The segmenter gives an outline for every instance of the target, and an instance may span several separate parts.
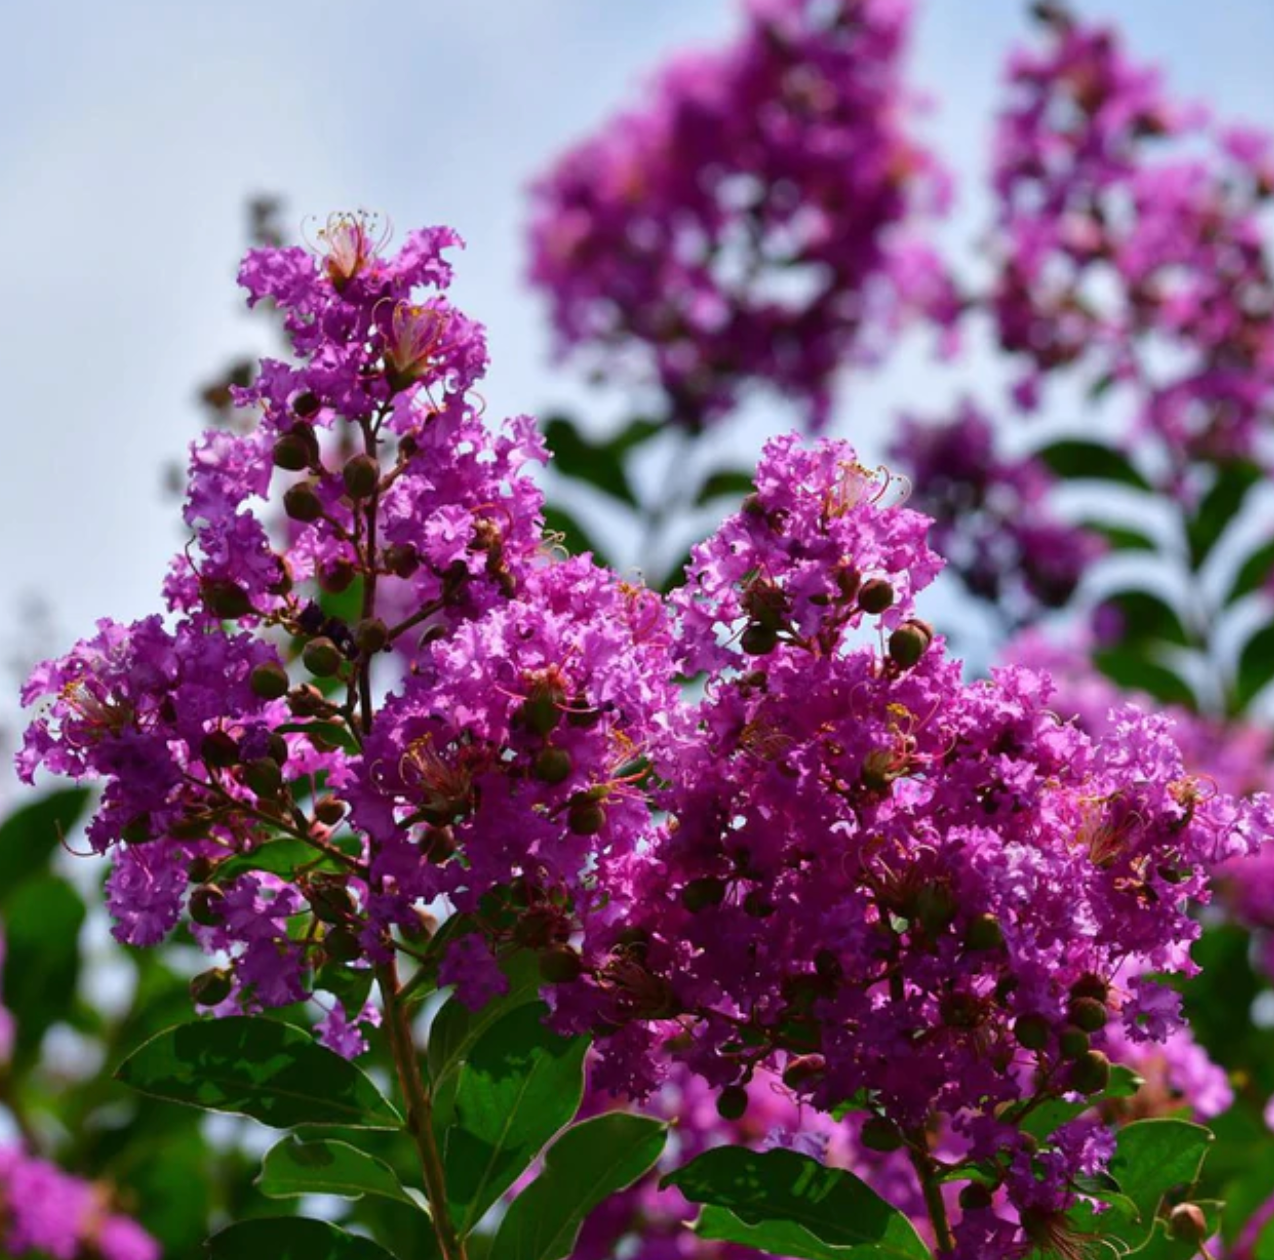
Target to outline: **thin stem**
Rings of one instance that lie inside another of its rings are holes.
[[[908,1152],[920,1182],[925,1203],[934,1231],[938,1255],[949,1254],[954,1250],[954,1243],[939,1182],[936,1176],[933,1163],[927,1153],[913,1147]]]
[[[434,1135],[431,1097],[422,1076],[417,1052],[399,984],[396,964],[393,960],[376,970],[385,1010],[385,1024],[406,1109],[406,1130],[415,1144],[422,1167],[424,1184],[442,1260],[466,1260],[465,1246],[450,1216],[447,1199],[443,1161]]]

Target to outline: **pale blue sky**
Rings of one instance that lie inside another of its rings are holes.
[[[180,541],[175,506],[160,493],[160,467],[181,455],[200,421],[192,386],[233,354],[262,341],[262,329],[240,316],[234,277],[247,194],[271,189],[287,196],[291,218],[361,205],[387,212],[399,226],[449,221],[469,239],[456,296],[490,331],[494,364],[487,394],[494,412],[537,411],[582,394],[550,366],[540,309],[521,283],[525,183],[564,146],[628,99],[641,75],[674,47],[723,37],[735,24],[734,0],[396,0],[363,6],[334,0],[121,0],[54,2],[6,9],[6,70],[0,82],[0,240],[6,241],[0,325],[4,379],[0,492],[7,590],[43,592],[55,617],[43,651],[61,651],[101,614],[127,619],[156,609],[161,572]],[[1274,124],[1274,4],[1269,0],[1087,0],[1081,11],[1119,18],[1139,54],[1162,63],[1179,92],[1208,99],[1233,118]],[[964,179],[966,213],[948,235],[957,241],[972,234],[1001,57],[1023,24],[1024,0],[921,0],[912,78],[940,103],[928,130]],[[903,354],[881,380],[848,395],[840,428],[872,449],[898,402],[940,410],[958,386],[951,374],[930,372],[919,349]]]

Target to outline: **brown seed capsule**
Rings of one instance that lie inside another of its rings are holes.
[[[970,922],[966,930],[964,941],[966,948],[972,951],[983,951],[997,949],[1004,943],[1003,931],[998,919],[994,914],[986,913],[977,916]]]
[[[888,641],[888,651],[891,658],[895,663],[904,668],[910,668],[916,665],[932,642],[933,634],[932,630],[926,623],[911,619],[893,631]]]
[[[1070,1084],[1076,1091],[1088,1095],[1097,1093],[1105,1089],[1109,1083],[1111,1067],[1108,1057],[1103,1052],[1090,1049],[1085,1055],[1075,1061],[1071,1070]]]
[[[224,919],[223,905],[225,897],[221,889],[212,885],[200,885],[191,892],[188,905],[190,917],[198,925],[210,927],[219,925]]]
[[[320,636],[307,643],[302,654],[302,661],[308,671],[317,677],[329,677],[337,674],[344,658],[336,644],[328,637]]]
[[[236,583],[230,580],[209,580],[200,584],[201,599],[207,609],[213,616],[223,620],[236,620],[253,612],[253,607],[247,592]]]
[[[354,628],[354,641],[362,655],[369,656],[384,650],[389,643],[389,629],[381,618],[373,617],[360,620]]]
[[[273,462],[276,466],[288,471],[301,471],[310,468],[312,447],[299,433],[285,433],[278,438],[273,445],[272,456]]]
[[[379,485],[380,469],[375,457],[367,454],[358,454],[348,461],[342,470],[342,479],[347,493],[354,499],[358,500],[370,498],[376,491]]]
[[[573,834],[587,836],[598,834],[604,828],[606,819],[605,810],[600,802],[584,796],[573,799],[568,808],[568,827]]]
[[[243,778],[248,787],[259,797],[273,797],[278,795],[283,785],[283,776],[279,765],[272,757],[262,757],[247,763],[243,770]]]
[[[382,561],[386,570],[403,579],[410,578],[419,567],[420,562],[418,552],[413,544],[391,544],[382,551]]]
[[[778,635],[775,628],[754,622],[746,627],[741,636],[740,645],[743,651],[749,655],[758,656],[769,654],[778,646]]]
[[[858,605],[861,610],[871,615],[881,614],[894,604],[895,593],[891,584],[883,579],[875,578],[863,583],[858,592]]]
[[[1170,1212],[1168,1225],[1169,1233],[1173,1239],[1197,1245],[1205,1240],[1208,1234],[1208,1226],[1205,1214],[1198,1204],[1187,1202],[1176,1205]]]
[[[299,522],[306,523],[318,520],[323,514],[323,506],[314,484],[308,481],[302,481],[291,487],[284,493],[283,500],[284,510],[288,517]]]
[[[571,755],[565,749],[549,746],[541,750],[535,760],[533,772],[536,778],[551,785],[561,784],[570,776],[573,766]]]
[[[357,569],[349,560],[337,559],[327,564],[318,573],[318,584],[323,591],[330,594],[339,594],[348,589],[357,575]]]
[[[290,686],[290,681],[286,670],[279,662],[269,661],[257,665],[252,671],[250,678],[250,687],[254,695],[264,699],[271,700],[279,698],[286,694]]]
[[[219,968],[214,968],[196,975],[190,982],[189,989],[192,1000],[197,1005],[205,1007],[216,1006],[228,998],[233,988],[233,977],[229,971]]]
[[[742,1118],[748,1108],[749,1099],[745,1087],[734,1085],[723,1089],[717,1100],[717,1111],[722,1118],[728,1121],[736,1121]]]
[[[306,419],[313,417],[321,408],[322,404],[318,396],[311,391],[307,390],[297,396],[292,403],[292,408],[295,414]]]
[[[237,764],[239,757],[239,746],[237,740],[225,730],[216,729],[205,735],[200,744],[200,756],[206,765],[221,768],[227,768]]]
[[[1103,1002],[1094,997],[1076,997],[1070,1002],[1068,1008],[1068,1018],[1070,1023],[1090,1033],[1097,1031],[1104,1027],[1108,1020],[1108,1012]]]
[[[991,1191],[985,1186],[977,1182],[970,1182],[959,1192],[958,1201],[961,1208],[964,1212],[984,1210],[991,1206],[993,1199]]]
[[[324,881],[312,885],[307,892],[307,898],[314,916],[321,921],[328,924],[337,924],[345,922],[354,912],[356,907],[353,897],[347,888],[341,883]]]
[[[323,941],[325,951],[329,959],[339,962],[349,962],[358,959],[363,952],[355,932],[348,927],[335,927],[328,930]]]
[[[902,1134],[894,1123],[882,1117],[873,1116],[864,1123],[860,1139],[863,1145],[868,1149],[884,1153],[898,1150],[903,1144]]]
[[[1063,1058],[1070,1059],[1078,1059],[1087,1053],[1090,1048],[1090,1038],[1085,1031],[1072,1025],[1067,1025],[1059,1035],[1059,1049]]]
[[[317,801],[314,808],[315,816],[324,825],[333,826],[340,822],[344,816],[346,807],[344,803],[334,796],[328,795]]]
[[[1029,1013],[1018,1017],[1014,1024],[1014,1035],[1019,1044],[1030,1050],[1040,1050],[1047,1045],[1051,1031],[1049,1021],[1042,1015],[1035,1013]]]
[[[698,877],[688,882],[682,890],[681,899],[683,906],[691,913],[697,913],[710,907],[719,906],[724,900],[726,889],[725,883],[717,877]]]
[[[578,978],[583,970],[582,961],[578,952],[568,945],[558,945],[544,951],[539,957],[539,969],[541,977],[547,982],[553,984],[568,983]]]
[[[789,1060],[782,1074],[782,1081],[787,1088],[796,1091],[811,1087],[819,1083],[826,1074],[826,1062],[824,1056],[817,1054],[795,1056]]]
[[[1109,996],[1109,986],[1103,979],[1091,973],[1087,973],[1082,976],[1071,986],[1070,993],[1071,998],[1091,997],[1104,1004]]]
[[[289,693],[288,702],[291,712],[298,717],[318,717],[330,715],[336,708],[311,684],[300,684]]]

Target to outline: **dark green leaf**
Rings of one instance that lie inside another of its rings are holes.
[[[1180,646],[1189,645],[1190,639],[1179,613],[1161,597],[1149,591],[1130,589],[1109,595],[1104,603],[1118,611],[1122,624],[1121,631],[1123,643],[1134,644],[1158,641]]]
[[[930,1254],[909,1220],[848,1171],[825,1167],[815,1160],[786,1149],[776,1149],[760,1153],[733,1145],[710,1150],[664,1178],[661,1186],[676,1185],[689,1200],[706,1205],[696,1230],[702,1237],[739,1243],[774,1255],[819,1260],[865,1260],[869,1257],[926,1259]]]
[[[1216,480],[1202,499],[1196,511],[1187,524],[1186,533],[1192,567],[1197,571],[1203,564],[1231,522],[1238,514],[1250,490],[1262,480],[1263,474],[1255,464],[1243,461],[1230,464],[1219,469]]]
[[[563,476],[584,482],[610,496],[634,507],[639,505],[624,468],[625,447],[604,443],[594,443],[584,436],[567,417],[558,416],[549,419],[544,427],[545,440],[553,455],[553,467]]]
[[[608,565],[604,552],[585,528],[572,513],[557,505],[550,504],[544,507],[544,521],[546,533],[560,535],[562,544],[572,556],[591,553],[598,565]]]
[[[444,1161],[451,1213],[462,1233],[470,1231],[495,1200],[526,1170],[545,1145],[575,1115],[583,1095],[586,1037],[562,1038],[543,1023],[548,1007],[537,1001],[511,1009],[479,1038],[460,1066],[455,1089],[454,1121],[446,1134]]]
[[[1080,439],[1063,439],[1041,448],[1035,454],[1056,476],[1069,479],[1091,479],[1111,481],[1146,490],[1151,486],[1124,453],[1098,442]]]
[[[47,872],[25,879],[7,900],[4,911],[4,931],[7,938],[3,985],[4,1001],[15,1017],[17,1053],[22,1056],[36,1052],[47,1028],[66,1016],[74,997],[80,970],[79,935],[86,913],[81,897],[67,882]]]
[[[307,1031],[260,1016],[188,1022],[160,1033],[127,1058],[115,1072],[118,1079],[144,1093],[193,1106],[248,1115],[274,1127],[287,1128],[297,1125],[337,1125],[356,1128],[396,1129],[402,1119],[359,1068],[313,1041]]]
[[[1197,705],[1197,700],[1188,684],[1167,666],[1146,658],[1143,654],[1131,648],[1096,652],[1093,659],[1103,673],[1123,689],[1145,693],[1165,703],[1178,704],[1193,710]]]
[[[1152,537],[1138,530],[1125,525],[1096,520],[1085,520],[1080,523],[1081,528],[1104,539],[1114,551],[1158,551],[1158,545]]]
[[[1269,586],[1274,575],[1274,539],[1259,546],[1249,554],[1240,567],[1225,600],[1228,606],[1246,595]]]
[[[345,964],[330,962],[320,969],[315,978],[315,988],[332,994],[338,998],[347,1016],[352,1018],[362,1011],[370,993],[374,977],[371,968],[355,968]]]
[[[290,1135],[277,1144],[264,1156],[257,1184],[264,1195],[274,1198],[286,1198],[312,1194],[327,1194],[353,1199],[369,1194],[394,1199],[417,1206],[388,1165],[344,1142],[325,1140],[306,1142]]]
[[[324,1221],[305,1218],[276,1218],[255,1219],[234,1224],[209,1238],[204,1246],[212,1260],[393,1260],[392,1254],[370,1240],[352,1235]]]
[[[610,1195],[626,1188],[654,1166],[665,1146],[667,1125],[654,1119],[612,1111],[572,1126],[547,1150],[543,1172],[516,1198],[501,1223],[488,1260],[565,1260],[571,1253],[585,1217]]]
[[[1239,654],[1233,692],[1233,702],[1236,712],[1244,711],[1274,677],[1274,622],[1257,630],[1248,640]]]
[[[1204,1127],[1179,1119],[1153,1119],[1130,1122],[1118,1131],[1116,1151],[1107,1170],[1118,1185],[1123,1198],[1113,1202],[1109,1211],[1098,1215],[1086,1204],[1075,1209],[1072,1216],[1078,1228],[1127,1244],[1132,1251],[1142,1246],[1150,1237],[1162,1198],[1168,1191],[1187,1190],[1197,1180],[1204,1155],[1213,1135]]]
[[[488,1029],[513,1009],[538,1000],[542,980],[536,956],[527,950],[514,955],[500,966],[508,981],[507,992],[474,1011],[454,996],[448,999],[439,1010],[429,1029],[427,1058],[430,1075],[435,1083],[459,1066],[471,1048]]]
[[[73,831],[86,810],[90,797],[88,789],[71,788],[53,792],[17,809],[0,822],[0,907],[6,906],[9,899],[24,880],[43,870],[64,839]]]
[[[336,871],[344,869],[338,862],[321,854],[303,840],[292,838],[283,838],[266,842],[251,852],[232,856],[217,866],[213,877],[216,882],[226,884],[240,875],[254,871],[261,871],[287,877],[291,876],[302,866],[315,871]]]
[[[312,720],[311,721],[283,723],[274,729],[279,733],[299,733],[307,736],[316,747],[321,748],[326,744],[356,755],[362,750],[357,738],[345,723],[336,721]]]
[[[710,475],[702,485],[694,501],[697,506],[705,505],[717,498],[728,496],[739,501],[753,491],[755,482],[754,475],[751,471],[737,470],[721,470]]]

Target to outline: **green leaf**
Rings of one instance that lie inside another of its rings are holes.
[[[608,565],[605,554],[587,530],[572,513],[557,505],[549,504],[543,509],[545,532],[560,535],[562,544],[572,556],[591,553],[599,565]]]
[[[1064,439],[1049,444],[1035,452],[1035,457],[1045,464],[1056,476],[1068,479],[1091,479],[1111,481],[1145,490],[1151,489],[1150,485],[1125,454],[1114,448],[1098,442],[1080,439]]]
[[[388,1165],[344,1142],[328,1140],[305,1142],[292,1135],[275,1145],[263,1158],[261,1171],[256,1183],[264,1195],[273,1198],[287,1198],[313,1194],[328,1194],[355,1200],[368,1193],[418,1206]]]
[[[1270,623],[1257,630],[1248,640],[1239,654],[1234,684],[1232,701],[1236,712],[1243,712],[1274,678],[1274,623]]]
[[[430,1076],[435,1083],[460,1066],[467,1054],[486,1031],[513,1009],[537,1001],[542,983],[537,957],[528,950],[514,955],[500,966],[509,983],[507,992],[474,1011],[453,995],[439,1010],[429,1028],[427,1058]]]
[[[701,486],[695,499],[695,506],[703,506],[717,498],[728,497],[740,500],[753,491],[755,484],[754,473],[743,470],[721,470],[711,474]]]
[[[144,1093],[192,1106],[247,1115],[279,1129],[302,1125],[336,1125],[354,1128],[397,1129],[402,1118],[359,1068],[315,1042],[306,1031],[278,1021],[257,1016],[187,1022],[158,1034],[127,1058],[116,1071],[117,1079]]]
[[[1117,610],[1122,620],[1122,641],[1127,644],[1139,644],[1155,641],[1161,641],[1180,646],[1188,646],[1191,640],[1178,612],[1158,595],[1146,590],[1128,589],[1107,596],[1104,604]]]
[[[565,477],[585,482],[609,496],[634,507],[639,505],[628,479],[623,462],[627,448],[620,443],[594,443],[584,436],[568,417],[556,416],[549,419],[543,429],[546,442],[553,455],[553,467]]]
[[[394,1260],[392,1254],[370,1240],[352,1235],[327,1222],[308,1218],[283,1218],[275,1217],[249,1220],[229,1226],[207,1240],[204,1247],[212,1260]]]
[[[374,974],[371,968],[356,968],[339,962],[328,962],[315,975],[314,988],[333,994],[339,1000],[346,1015],[352,1018],[361,1012],[365,1006],[374,980]]]
[[[311,744],[320,749],[327,745],[340,748],[347,752],[356,755],[361,752],[361,747],[357,738],[344,722],[321,720],[284,723],[274,729],[279,733],[297,733],[309,736]]]
[[[1205,1127],[1179,1119],[1155,1119],[1130,1122],[1118,1131],[1116,1151],[1107,1170],[1118,1185],[1123,1198],[1112,1202],[1110,1211],[1097,1215],[1089,1205],[1082,1205],[1071,1214],[1078,1228],[1120,1241],[1134,1251],[1149,1240],[1162,1198],[1168,1192],[1191,1187],[1199,1176],[1202,1161],[1213,1135]],[[1132,1211],[1124,1202],[1131,1201]]]
[[[225,884],[245,873],[261,871],[286,877],[294,875],[297,869],[304,866],[313,871],[338,871],[345,869],[336,861],[323,855],[305,841],[293,838],[282,838],[264,843],[251,852],[233,856],[218,865],[212,877],[217,883]]]
[[[1239,513],[1248,494],[1262,479],[1263,475],[1258,466],[1246,461],[1238,461],[1220,468],[1215,481],[1200,502],[1199,507],[1187,523],[1186,534],[1192,568],[1199,570],[1229,525]]]
[[[759,1153],[735,1145],[711,1149],[662,1179],[661,1186],[675,1185],[689,1200],[706,1205],[695,1231],[703,1238],[736,1242],[774,1255],[818,1260],[866,1260],[871,1257],[926,1259],[930,1254],[909,1220],[849,1172],[828,1167],[791,1150],[777,1149]]]
[[[1099,520],[1085,520],[1080,523],[1079,527],[1104,539],[1113,551],[1147,551],[1154,552],[1158,550],[1158,543],[1148,534],[1125,525]]]
[[[17,1053],[21,1056],[36,1052],[47,1029],[65,1017],[74,999],[80,971],[79,934],[87,914],[82,899],[67,881],[47,872],[25,879],[8,898],[4,911],[4,932],[7,939],[3,985],[4,1001],[15,1017]]]
[[[86,811],[90,798],[89,789],[69,788],[50,793],[16,810],[0,822],[0,907],[4,907],[22,882],[43,870],[64,839],[74,830]]]
[[[539,1001],[511,1009],[482,1035],[464,1060],[457,1077],[454,1102],[454,1121],[446,1132],[444,1162],[451,1214],[462,1233],[468,1233],[500,1195],[524,1172],[546,1144],[574,1116],[582,1099],[584,1086],[583,1060],[589,1043],[585,1037],[564,1038],[550,1030],[543,1022],[548,1007]]]
[[[1192,710],[1197,707],[1197,700],[1191,687],[1167,666],[1148,658],[1138,650],[1128,648],[1124,649],[1098,651],[1094,655],[1094,662],[1107,677],[1124,689],[1143,692],[1165,703],[1178,704]]]
[[[605,1198],[630,1186],[656,1163],[666,1143],[667,1125],[651,1118],[611,1111],[568,1128],[546,1152],[544,1170],[514,1201],[501,1223],[488,1260],[564,1260],[571,1255],[583,1221]]]
[[[1225,600],[1226,605],[1233,604],[1246,595],[1269,586],[1274,573],[1274,539],[1259,546],[1249,554],[1240,567]]]

